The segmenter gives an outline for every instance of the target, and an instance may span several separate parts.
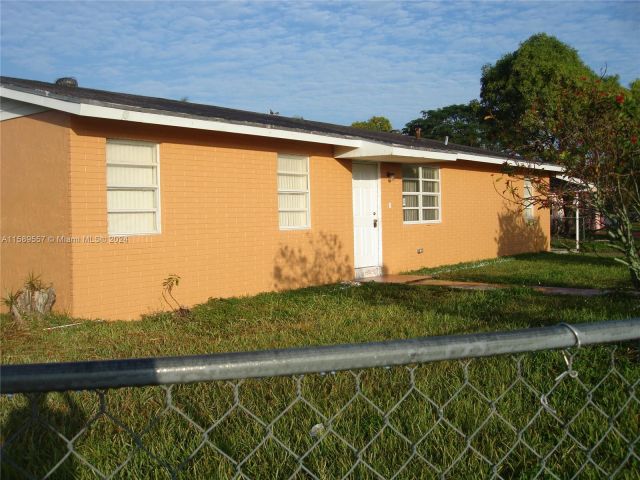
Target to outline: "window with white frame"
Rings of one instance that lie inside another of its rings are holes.
[[[434,223],[441,221],[441,196],[439,167],[423,166],[403,165],[403,177],[402,181],[403,187],[403,217],[404,223]]]
[[[160,229],[158,151],[157,144],[136,141],[114,140],[108,139],[106,147],[107,175],[107,195],[108,233],[115,235],[133,235],[158,233]]]
[[[308,157],[304,156],[283,154],[279,154],[277,161],[279,225],[281,229],[299,229],[308,228],[310,224],[309,191],[309,162]]]
[[[525,219],[529,220],[533,220],[535,215],[534,216],[533,188],[532,183],[530,178],[525,178],[524,181],[523,199],[524,201],[524,215]]]

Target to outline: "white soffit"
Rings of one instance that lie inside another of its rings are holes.
[[[511,166],[526,168],[534,170],[539,170],[557,172],[563,171],[562,167],[556,165],[546,164],[539,164],[534,162],[530,162],[510,159],[499,157],[494,157],[482,155],[477,155],[466,153],[457,153],[457,160],[496,164],[507,164]]]
[[[349,149],[342,147],[336,147],[334,151],[335,158],[371,161],[382,161],[402,163],[426,161],[456,161],[456,153],[451,153],[427,150],[405,148],[401,147],[386,145],[367,141],[363,141],[361,146],[357,148]]]
[[[0,121],[3,121],[24,116],[40,113],[49,110],[44,107],[7,98],[3,98],[0,102]]]
[[[588,182],[582,180],[576,177],[572,177],[565,175],[557,175],[556,178],[560,180],[565,182],[583,186],[585,191],[590,190],[595,190],[596,188],[595,184]]]
[[[443,161],[467,161],[503,165],[503,164],[535,170],[561,172],[562,168],[555,165],[543,164],[514,160],[501,157],[494,157],[482,155],[477,155],[461,152],[453,153],[413,149],[389,146],[368,142],[363,142],[363,147],[352,149],[337,146],[334,150],[336,158],[350,159],[368,161],[381,161],[393,163],[427,163]]]

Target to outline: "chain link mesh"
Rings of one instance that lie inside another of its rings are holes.
[[[637,351],[632,343],[508,356],[295,376],[95,391],[6,395],[0,398],[2,430],[2,478],[241,478],[326,479],[341,478],[402,479],[457,478],[639,478],[640,403],[636,393],[640,375]]]

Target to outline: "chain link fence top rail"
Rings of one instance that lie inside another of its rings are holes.
[[[636,393],[640,377],[639,353],[640,319],[616,321],[377,343],[202,356],[51,364],[2,366],[0,372],[0,423],[2,427],[2,478],[238,478],[387,479],[474,478],[640,478],[640,402]]]

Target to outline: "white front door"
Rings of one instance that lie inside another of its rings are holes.
[[[356,278],[381,275],[380,235],[379,186],[378,163],[353,163],[352,167],[353,183],[353,207],[354,229],[354,262]]]

